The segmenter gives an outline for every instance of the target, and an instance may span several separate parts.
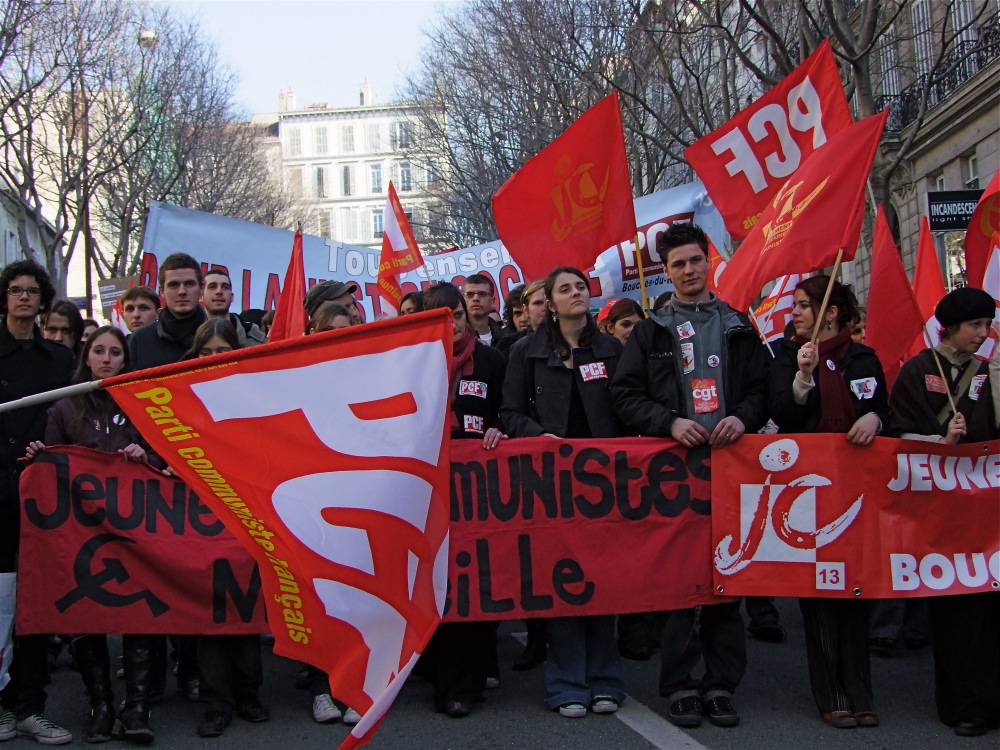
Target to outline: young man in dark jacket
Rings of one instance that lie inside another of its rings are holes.
[[[26,260],[9,264],[0,274],[0,311],[4,315],[0,327],[0,402],[6,402],[69,385],[74,364],[72,351],[61,344],[43,339],[35,318],[48,309],[55,295],[48,273],[39,264]],[[47,656],[47,635],[15,636],[10,682],[0,694],[0,742],[18,735],[29,737],[43,744],[65,744],[72,741],[72,733],[43,717],[48,679]],[[49,403],[41,403],[0,414],[0,572],[15,572],[19,539],[20,501],[18,459],[25,457],[27,443],[44,438]]]
[[[207,314],[200,304],[204,280],[200,264],[190,255],[183,253],[175,253],[166,257],[158,270],[158,283],[166,305],[160,312],[156,321],[135,331],[129,339],[130,360],[134,369],[139,370],[178,362],[191,346],[198,327],[207,320]]]
[[[707,238],[700,228],[687,224],[674,224],[658,240],[657,249],[676,291],[668,304],[637,325],[626,344],[611,387],[617,413],[628,429],[644,436],[671,438],[690,448],[706,444],[715,450],[727,447],[747,432],[757,432],[766,422],[768,355],[745,315],[739,314],[707,289],[707,274],[709,267]],[[669,718],[677,726],[698,727],[704,712],[716,726],[735,726],[740,721],[730,699],[746,668],[745,637],[738,600],[668,613],[661,646],[660,694],[670,701]],[[699,681],[690,674],[703,657],[706,674]]]

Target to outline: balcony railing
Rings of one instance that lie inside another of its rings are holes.
[[[959,42],[938,67],[939,71],[930,83],[927,95],[927,112],[944,100],[961,85],[1000,56],[1000,27],[997,14],[993,15],[978,28],[979,38],[973,41]],[[928,84],[927,76],[921,76],[916,82],[899,94],[876,96],[876,111],[890,105],[890,112],[887,129],[891,131],[900,131],[916,120],[920,112],[921,97]]]

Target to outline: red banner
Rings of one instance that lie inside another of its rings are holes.
[[[269,630],[264,614],[259,571],[252,558],[205,504],[179,480],[115,455],[75,446],[62,446],[42,452],[21,475],[22,507],[20,553],[21,590],[17,608],[17,628],[20,633],[80,632],[95,633],[261,633]]]
[[[451,489],[451,577],[445,620],[500,619],[622,613],[687,608],[717,600],[712,590],[709,448],[687,450],[675,442],[658,439],[564,440],[543,437],[504,441],[493,451],[485,451],[477,441],[457,441],[452,444]]]
[[[715,583],[725,594],[880,598],[917,597],[1000,590],[1000,441],[954,446],[926,442],[878,438],[866,448],[851,446],[841,434],[747,435],[736,444],[712,455],[715,473],[712,492]]]
[[[526,280],[542,279],[556,266],[569,265],[584,270],[593,266],[599,254],[616,244],[633,238],[636,232],[635,214],[618,97],[617,91],[591,107],[560,136],[530,160],[503,185],[492,198],[495,223],[505,246],[517,262]]]
[[[835,134],[851,125],[852,119],[829,41],[825,40],[801,65],[765,94],[722,126],[697,141],[685,151],[685,156],[704,184],[723,216],[728,230],[735,239],[746,237],[775,193],[813,151]]]
[[[335,696],[365,715],[346,742],[349,746],[375,728],[439,622],[446,586],[447,497],[444,493],[448,475],[448,371],[453,327],[450,312],[438,310],[236,351],[104,381],[112,395],[160,456],[209,504],[258,561],[276,653],[313,664],[328,673]]]

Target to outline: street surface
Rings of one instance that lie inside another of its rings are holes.
[[[667,703],[657,695],[658,661],[624,661],[629,698],[616,715],[568,719],[543,709],[541,669],[516,673],[509,668],[522,648],[523,623],[515,621],[501,625],[499,645],[502,684],[466,718],[457,720],[432,712],[430,684],[412,679],[404,688],[369,746],[373,750],[522,750],[772,750],[779,748],[810,750],[939,750],[969,748],[994,749],[1000,746],[1000,731],[978,738],[959,738],[937,721],[933,700],[932,660],[930,650],[908,651],[898,658],[873,658],[872,666],[876,705],[882,724],[880,728],[843,730],[827,727],[819,718],[808,687],[801,620],[795,600],[777,600],[789,638],[784,644],[770,644],[748,639],[749,667],[735,701],[743,722],[735,729],[719,729],[706,722],[700,728],[681,731],[666,721]],[[152,722],[157,734],[154,747],[163,750],[198,748],[221,750],[293,750],[336,747],[348,731],[342,724],[318,725],[311,720],[309,694],[293,688],[298,665],[274,656],[265,646],[265,684],[260,697],[273,714],[270,723],[248,724],[237,716],[220,739],[201,739],[194,733],[204,707],[172,694],[153,707]],[[74,731],[78,747],[87,705],[80,677],[70,669],[65,650],[50,689],[47,717]],[[20,737],[3,744],[4,750],[38,747]],[[115,680],[116,700],[123,695],[123,681]],[[125,747],[114,741],[105,747]]]

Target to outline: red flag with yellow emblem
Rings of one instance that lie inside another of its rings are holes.
[[[966,284],[977,287],[983,283],[992,247],[991,243],[994,235],[1000,232],[1000,169],[994,175],[980,199],[973,213],[966,233],[965,246]]]
[[[769,203],[751,233],[730,260],[719,282],[719,296],[737,310],[746,310],[766,283],[785,274],[810,272],[834,263],[839,250],[843,249],[843,260],[853,260],[859,239],[864,209],[865,186],[888,113],[888,108],[880,114],[867,118],[836,134],[814,152],[788,180]]]
[[[604,98],[586,112],[559,137],[530,160],[501,187],[492,199],[494,218],[500,237],[527,279],[544,278],[555,266],[568,265],[584,270],[591,268],[599,254],[613,245],[633,237],[636,229],[633,200],[617,92]]]

